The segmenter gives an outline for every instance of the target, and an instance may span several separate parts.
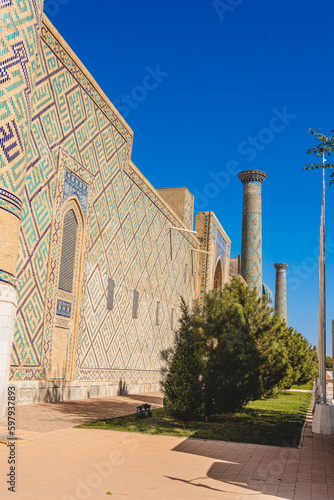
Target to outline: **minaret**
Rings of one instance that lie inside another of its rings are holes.
[[[281,318],[287,321],[287,302],[286,279],[286,270],[289,264],[281,263],[274,264],[276,271],[276,276],[275,299],[275,309],[279,314]]]
[[[254,170],[250,170],[239,173],[239,178],[244,185],[243,208],[242,240],[241,261],[241,274],[249,286],[257,290],[258,297],[262,297],[262,229],[261,186],[267,176],[266,172]]]

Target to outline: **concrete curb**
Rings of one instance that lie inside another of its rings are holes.
[[[315,393],[316,385],[314,381],[311,400],[302,430],[300,439],[298,447],[298,449],[302,449],[304,439],[305,431],[308,421],[309,417],[313,419],[313,415],[315,406]]]

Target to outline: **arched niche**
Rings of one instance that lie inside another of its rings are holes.
[[[221,258],[220,258],[217,263],[214,275],[214,280],[213,287],[214,289],[218,289],[222,288],[223,282],[223,274],[222,263]]]

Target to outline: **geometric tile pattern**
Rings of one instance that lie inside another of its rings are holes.
[[[199,253],[200,269],[200,278],[199,283],[200,291],[199,295],[200,305],[202,305],[205,293],[209,290],[208,275],[207,271],[210,264],[211,255],[203,253]],[[204,216],[204,223],[202,241],[201,249],[206,252],[210,252],[211,245],[210,234],[210,225],[212,229],[212,222],[208,211]],[[199,234],[198,228],[196,224],[196,230]]]
[[[188,302],[196,298],[198,260],[193,266],[191,248],[198,248],[198,240],[189,233],[171,232],[170,226],[180,226],[180,221],[172,214],[151,186],[130,161],[132,142],[132,131],[119,116],[79,62],[48,21],[43,18],[31,126],[26,183],[22,203],[22,219],[19,256],[16,274],[21,281],[18,285],[18,308],[12,355],[11,380],[44,380],[50,368],[53,324],[57,310],[65,320],[70,311],[65,298],[57,303],[56,277],[60,263],[61,213],[63,204],[72,196],[76,197],[86,217],[84,224],[85,241],[83,278],[74,376],[76,380],[104,380],[124,378],[131,379],[156,380],[159,374],[161,349],[172,344],[174,333],[171,328],[172,308],[175,312],[174,328],[180,312],[179,299],[182,294]],[[132,301],[134,289],[139,292],[138,318],[132,318]],[[109,279],[114,281],[113,309],[107,307]],[[157,323],[157,302],[159,302],[159,326]],[[186,264],[189,271],[185,276],[184,271]]]
[[[242,240],[241,261],[241,274],[249,286],[256,290],[259,297],[262,297],[262,221],[261,198],[261,185],[268,175],[261,171],[252,170],[239,173],[239,178],[244,185],[243,206]]]
[[[0,200],[1,249],[0,256],[0,282],[15,286],[15,270],[17,254],[17,243],[19,236],[22,208],[23,191],[26,173],[26,164],[32,117],[32,106],[36,77],[36,68],[38,60],[42,9],[44,0],[5,0],[0,2],[0,154],[1,187]]]
[[[202,241],[201,249],[208,253],[199,253],[200,276],[199,283],[199,292],[200,304],[203,303],[204,294],[213,288],[215,272],[219,261],[221,262],[222,270],[222,284],[226,283],[227,275],[225,270],[229,268],[230,250],[230,241],[213,212],[200,212],[196,219],[196,230]]]
[[[286,270],[289,264],[281,263],[274,264],[276,271],[276,275],[275,298],[275,309],[279,314],[281,318],[287,321],[287,301],[286,278]]]
[[[36,66],[38,59],[40,34],[41,16],[43,8],[43,0],[20,1],[16,0],[8,0],[0,2],[0,37],[1,49],[0,72],[1,95],[0,110],[0,168],[2,176],[1,187],[22,200],[25,175],[25,164],[30,132],[32,113],[32,101],[35,85]],[[19,207],[15,214],[20,217]],[[0,209],[5,208],[0,202]]]
[[[0,270],[0,281],[6,284],[8,284],[14,286],[15,284],[15,279],[14,275],[2,270]]]
[[[86,217],[88,197],[88,185],[77,176],[67,169],[66,168],[65,175],[64,184],[64,189],[63,202],[64,204],[70,197],[75,196],[78,200],[83,211],[84,217]]]
[[[16,217],[20,219],[20,216],[22,207],[22,203],[20,199],[15,196],[11,193],[3,189],[0,189],[0,209],[7,211],[12,214]]]
[[[197,247],[194,240],[190,235],[172,232],[172,261],[170,247],[170,227],[180,223],[163,207],[156,206],[152,201],[158,202],[155,193],[130,165],[126,169],[127,175],[115,175],[116,182],[111,181],[107,188],[105,208],[110,212],[107,224],[102,223],[92,245],[89,261],[89,273],[85,305],[85,316],[79,346],[75,379],[81,380],[108,380],[114,371],[113,378],[117,378],[126,369],[126,378],[130,377],[129,370],[135,378],[156,379],[160,361],[160,352],[163,347],[171,345],[174,334],[171,329],[170,315],[173,308],[179,313],[179,296],[183,295],[187,300],[196,298],[195,283],[190,275],[184,283],[184,266],[191,263],[190,243]],[[108,280],[109,276],[113,278],[115,286],[113,311],[107,309]],[[138,299],[138,307],[133,315],[133,301],[134,293]],[[159,302],[159,321],[157,326],[157,302]],[[98,368],[93,374],[91,366]]]
[[[64,347],[63,351],[73,355],[72,351],[74,336],[74,323],[77,324],[77,317],[73,318],[73,306],[71,302],[72,325],[70,329],[64,315],[62,320],[57,315],[57,299],[75,302],[77,296],[85,286],[84,276],[79,267],[78,250],[76,252],[73,283],[78,283],[80,275],[81,285],[76,287],[71,294],[58,289],[59,281],[59,271],[62,253],[62,236],[65,213],[74,212],[77,223],[77,240],[82,242],[83,236],[83,217],[77,203],[74,199],[70,199],[64,204],[65,173],[68,169],[75,175],[81,178],[87,185],[91,185],[94,177],[79,164],[61,148],[59,148],[56,178],[57,182],[52,197],[52,211],[49,215],[50,219],[50,224],[47,231],[49,238],[48,251],[43,264],[45,271],[45,279],[41,293],[43,312],[40,316],[40,325],[41,330],[38,356],[39,378],[44,379],[50,377],[50,364],[52,359],[53,333],[57,322],[57,327],[66,328],[68,332],[67,338],[70,349]],[[17,367],[12,369],[12,375],[14,379],[26,378],[23,370]],[[80,247],[80,254],[84,253],[86,259],[88,255],[89,240],[87,237]],[[22,304],[27,296],[34,287],[34,283],[28,282],[26,291],[22,291]],[[16,337],[19,341],[22,331],[17,327],[14,333],[14,351],[16,347]],[[24,317],[27,312],[19,300],[19,313]],[[88,198],[88,204],[87,227],[89,224],[90,216],[91,198]],[[20,363],[22,353],[20,352],[17,359]],[[21,234],[23,240],[26,235],[22,229]],[[27,322],[28,335],[30,326]],[[30,216],[34,215],[32,207]],[[68,368],[64,365],[66,372],[68,374]],[[56,341],[54,346],[59,347]]]
[[[58,299],[57,302],[57,308],[56,313],[59,317],[60,316],[67,318],[70,318],[71,316],[71,303]]]
[[[77,297],[81,297],[79,304],[80,322],[82,317],[81,313],[86,287],[86,275],[83,271],[83,265],[88,259],[90,240],[90,235],[89,231],[94,193],[92,186],[94,178],[88,171],[74,160],[61,147],[59,151],[58,172],[58,181],[53,203],[54,208],[51,227],[50,256],[48,265],[47,290],[43,329],[42,365],[48,378],[53,370],[52,361],[56,359],[53,355],[52,351],[59,348],[54,333],[58,331],[58,327],[67,329],[68,333],[63,351],[67,351],[68,355],[62,367],[63,376],[70,377],[70,373],[73,369],[72,358],[78,325],[77,316],[74,312],[75,304],[78,304]],[[74,215],[77,223],[77,234],[76,239],[78,243],[75,248],[72,272],[74,286],[70,293],[62,289],[60,280],[63,251],[62,243],[66,237],[65,222],[68,214]],[[65,177],[69,169],[75,177],[80,177],[89,188],[88,193],[86,238],[82,239],[84,234],[83,219],[75,199],[69,199],[64,204]],[[65,319],[61,320],[56,316],[57,303],[58,299],[71,302],[71,312],[73,320],[70,324]]]
[[[217,231],[216,238],[216,248],[215,263],[217,266],[218,259],[221,259],[222,265],[222,269],[223,277],[225,274],[225,259],[227,248],[227,243],[224,238],[220,233],[218,229]]]

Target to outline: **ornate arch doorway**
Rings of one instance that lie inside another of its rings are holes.
[[[71,198],[63,207],[62,226],[61,232],[62,236],[58,249],[60,256],[60,264],[58,268],[58,273],[56,281],[56,309],[52,339],[50,380],[71,380],[73,376],[75,360],[75,347],[77,338],[80,296],[80,277],[82,273],[82,256],[84,221],[81,210],[75,198]]]
[[[220,258],[219,259],[216,266],[214,277],[214,284],[213,288],[216,289],[222,288],[223,282],[222,262]]]

